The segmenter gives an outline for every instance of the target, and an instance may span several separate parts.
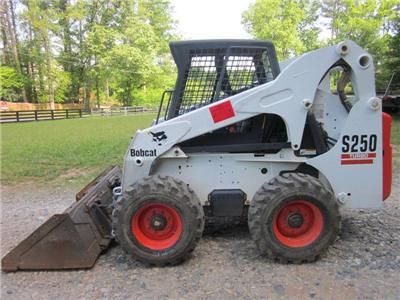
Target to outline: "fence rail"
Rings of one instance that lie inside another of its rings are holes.
[[[155,109],[151,109],[144,107],[140,106],[136,106],[134,107],[117,107],[109,108],[91,109],[91,114],[94,115],[108,116],[115,115],[124,115],[140,113],[152,112],[156,112],[156,110]]]
[[[58,110],[34,110],[12,111],[0,111],[0,123],[25,122],[30,121],[53,120],[65,119],[76,118],[80,118],[85,115],[87,115],[87,112],[81,109],[62,109]]]
[[[67,109],[45,110],[33,110],[11,111],[0,111],[0,123],[26,122],[30,121],[53,120],[68,119],[75,118],[79,118],[90,115],[97,116],[102,116],[125,115],[142,113],[151,112],[155,112],[155,109],[150,109],[143,107],[117,107],[119,108],[103,109],[93,109],[89,111],[80,109]]]

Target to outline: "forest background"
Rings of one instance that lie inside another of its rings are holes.
[[[86,108],[103,105],[146,106],[157,106],[163,90],[173,88],[177,72],[169,52],[168,42],[182,38],[177,32],[177,22],[173,17],[174,6],[168,0],[0,0],[0,95],[3,100],[15,102],[48,103],[54,108],[54,103],[80,103]],[[372,54],[375,59],[377,90],[384,90],[392,77],[392,88],[400,90],[400,3],[396,0],[324,0],[320,1],[306,0],[255,0],[242,14],[242,25],[253,38],[273,40],[280,60],[348,39],[352,39]]]

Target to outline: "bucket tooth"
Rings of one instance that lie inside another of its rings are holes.
[[[44,270],[92,268],[101,252],[107,248],[112,241],[111,230],[112,194],[112,189],[120,184],[121,169],[116,166],[107,169],[77,194],[77,201],[73,204],[62,214],[54,215],[6,255],[2,260],[2,270],[7,272],[21,270]]]

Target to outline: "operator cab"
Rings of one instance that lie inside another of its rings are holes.
[[[274,46],[271,41],[248,40],[197,40],[195,41],[179,41],[170,43],[170,49],[178,70],[178,74],[174,90],[166,91],[163,95],[160,107],[161,112],[164,99],[168,95],[168,101],[165,111],[164,120],[171,119],[209,104],[224,99],[273,80],[277,77],[280,71]],[[259,143],[272,142],[283,142],[277,149],[286,144],[287,138],[286,129],[283,121],[279,116],[266,114],[262,114],[253,118],[193,139],[180,145],[187,152],[207,151],[238,152],[253,152],[264,151]]]
[[[162,119],[168,120],[210,104],[219,101],[274,80],[280,73],[279,65],[273,43],[269,41],[251,40],[196,40],[194,41],[179,41],[170,43],[170,49],[178,70],[178,74],[174,90],[164,92],[161,102],[156,124],[160,121],[161,110],[165,111]],[[292,147],[288,141],[287,131],[285,123],[280,116],[272,114],[261,114],[251,118],[194,138],[184,142],[178,145],[187,153],[204,152],[246,153],[278,153],[281,149]],[[308,130],[316,128],[307,120],[305,135],[302,146],[317,149],[316,153],[322,153],[326,151],[325,143],[318,127],[312,131]],[[167,95],[168,102],[164,109],[164,101]]]
[[[256,86],[274,80],[279,73],[279,66],[274,47],[272,43],[268,41],[240,40],[198,40],[194,41],[170,42],[170,49],[178,70],[178,75],[170,106],[167,113],[167,119],[169,119],[239,93]]]

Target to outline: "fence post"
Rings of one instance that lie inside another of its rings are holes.
[[[66,119],[70,118],[69,117],[69,112],[67,108],[66,110]]]
[[[79,115],[81,119],[82,116],[82,109],[79,109]]]
[[[55,111],[51,110],[51,117],[53,121],[54,119],[54,112]]]
[[[35,109],[35,121],[39,120],[38,119],[37,109],[36,111]]]
[[[16,116],[17,122],[21,121],[19,119],[19,111],[16,111]]]

